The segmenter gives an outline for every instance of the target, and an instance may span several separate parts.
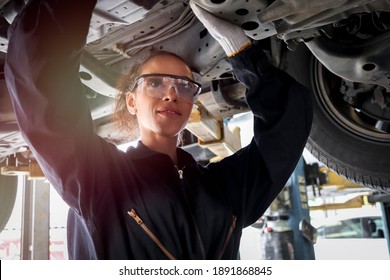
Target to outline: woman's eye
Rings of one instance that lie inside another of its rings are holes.
[[[180,83],[180,85],[179,85],[182,90],[186,90],[190,91],[192,88],[190,83]]]
[[[162,83],[161,79],[155,78],[151,79],[148,79],[147,84],[147,86],[156,88],[160,86]]]

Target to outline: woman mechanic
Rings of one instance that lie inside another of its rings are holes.
[[[61,0],[31,0],[12,25],[6,65],[6,79],[22,133],[48,179],[70,207],[68,218],[68,250],[70,259],[237,259],[242,229],[254,223],[264,212],[284,186],[300,157],[310,130],[312,115],[310,93],[285,73],[271,66],[262,50],[256,45],[251,45],[241,28],[217,18],[191,3],[193,11],[224,49],[233,67],[237,79],[247,87],[247,102],[254,114],[254,138],[250,144],[231,156],[203,167],[197,164],[191,155],[177,147],[177,137],[188,121],[194,100],[201,87],[194,82],[190,68],[177,56],[166,54],[154,56],[143,63],[135,80],[124,95],[129,113],[136,116],[140,130],[140,141],[136,148],[131,148],[125,153],[96,135],[79,76],[80,57],[84,46],[95,1]]]

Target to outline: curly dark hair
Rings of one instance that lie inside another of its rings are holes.
[[[120,76],[117,81],[117,88],[118,92],[115,104],[114,114],[114,118],[118,123],[118,128],[127,135],[128,135],[129,141],[134,140],[139,136],[139,129],[137,120],[136,116],[130,114],[127,108],[126,95],[131,88],[133,88],[137,78],[139,77],[143,66],[146,62],[152,58],[159,56],[165,55],[169,55],[178,58],[186,64],[188,63],[181,58],[181,57],[174,53],[166,51],[152,51],[147,57],[133,64],[128,72]]]

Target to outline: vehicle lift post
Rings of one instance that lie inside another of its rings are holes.
[[[305,172],[305,164],[302,156],[285,187],[289,189],[290,201],[290,207],[287,208],[287,214],[289,217],[286,224],[293,230],[294,248],[294,259],[301,260],[315,260],[314,248],[313,245],[316,239],[316,229],[310,225],[310,214],[306,187]]]
[[[386,199],[388,200],[381,202],[382,213],[383,223],[384,236],[386,239],[388,247],[389,254],[390,256],[390,194],[384,195],[388,198]]]
[[[383,227],[383,231],[384,237],[386,240],[389,254],[390,256],[390,193],[378,193],[372,195],[368,197],[368,202],[371,203],[380,203],[382,212]]]

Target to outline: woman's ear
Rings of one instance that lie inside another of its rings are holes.
[[[136,115],[137,109],[136,110],[135,94],[131,92],[127,92],[126,95],[126,100],[127,108],[131,115]]]

